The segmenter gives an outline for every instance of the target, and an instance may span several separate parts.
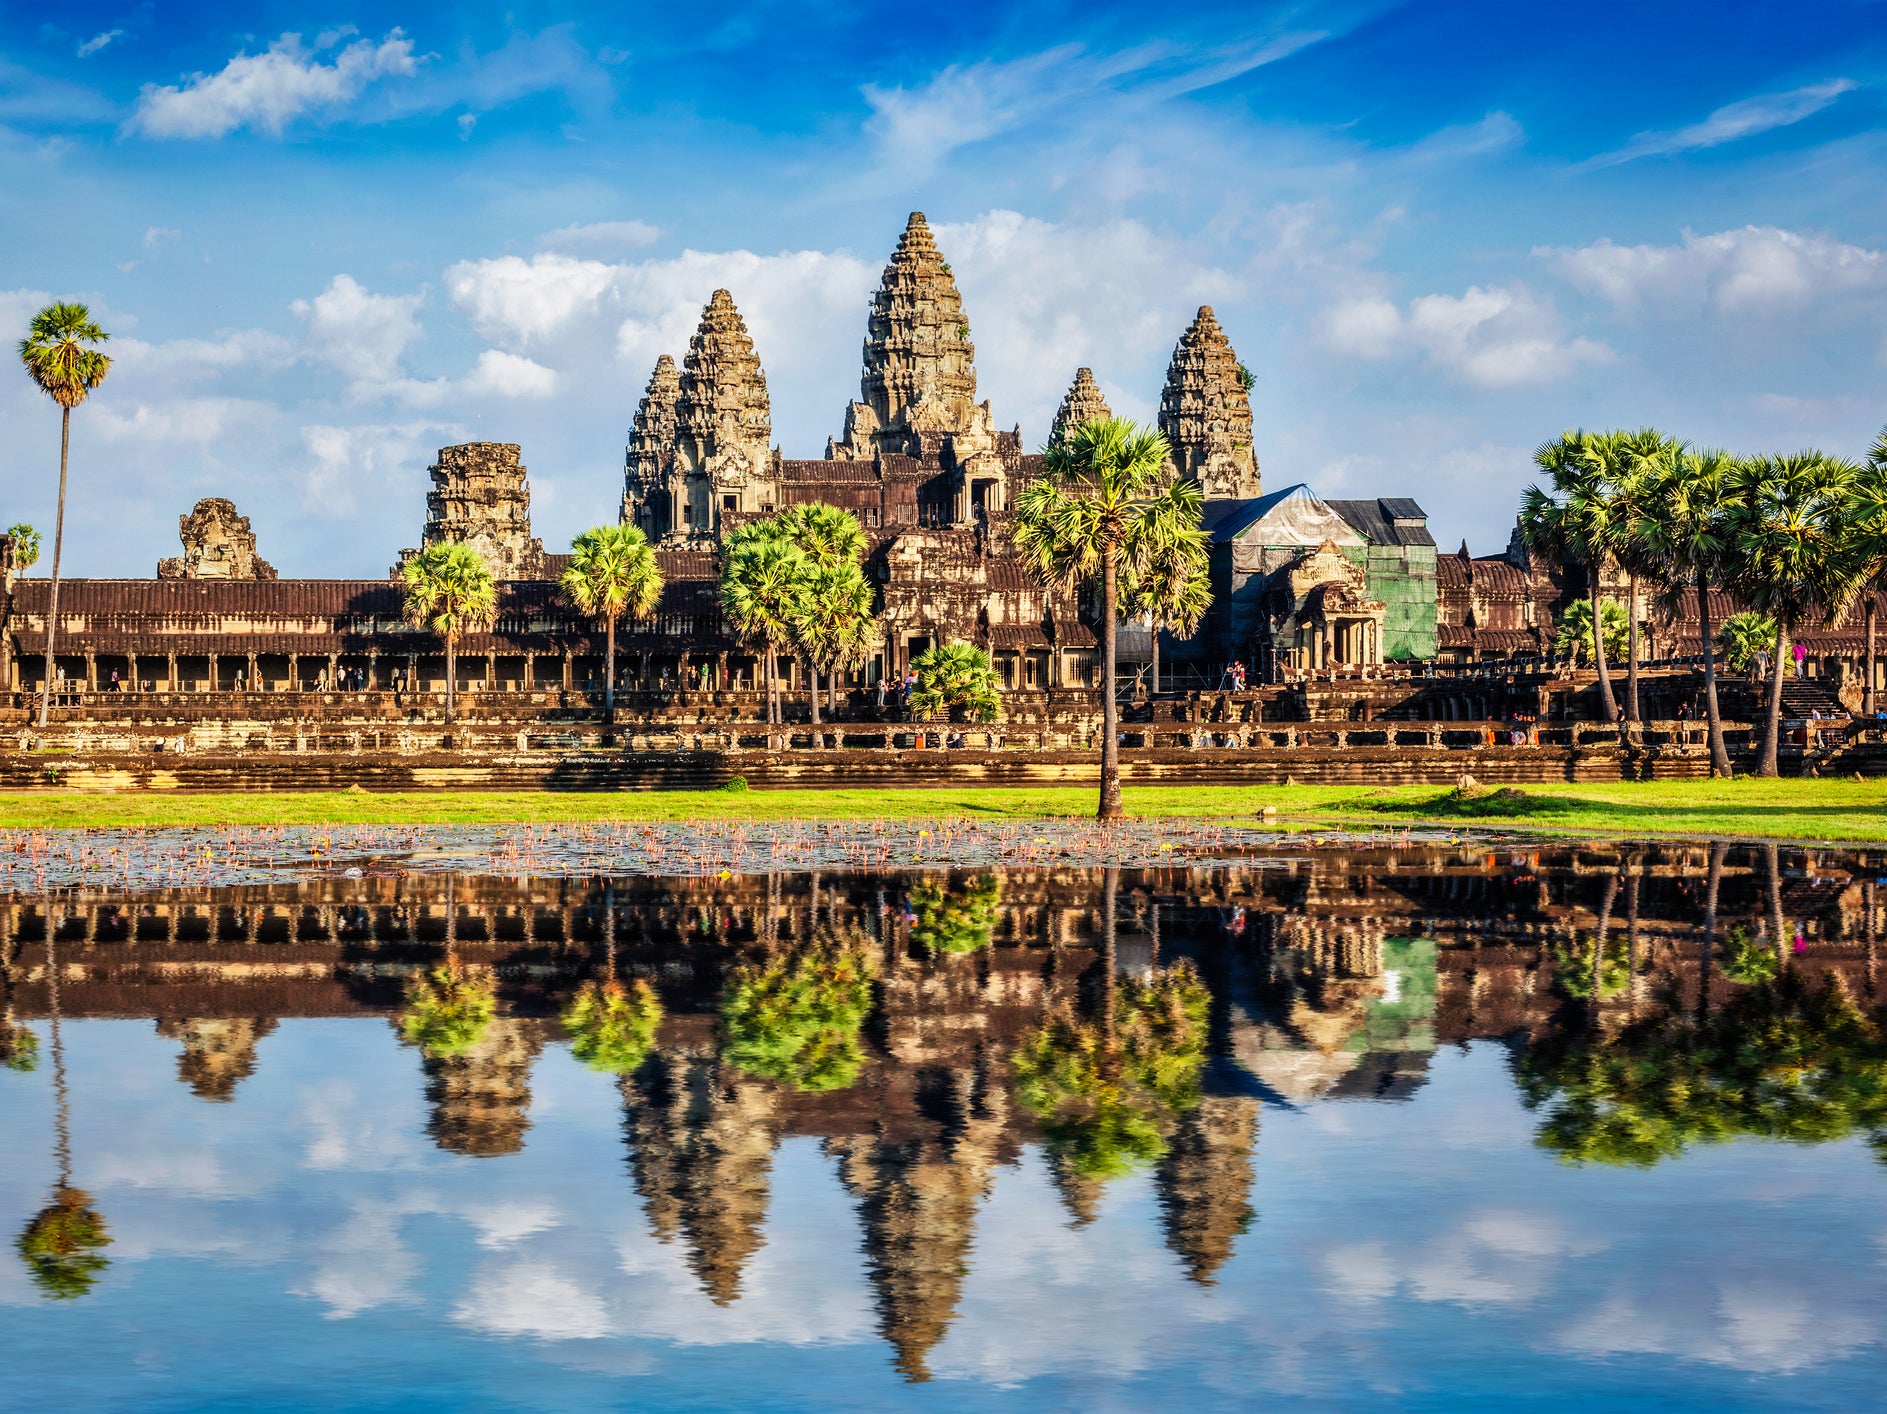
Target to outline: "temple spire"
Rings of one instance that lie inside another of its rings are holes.
[[[1162,400],[1159,425],[1172,450],[1174,464],[1183,475],[1199,484],[1210,499],[1257,497],[1262,491],[1253,444],[1253,422],[1245,372],[1210,306],[1202,306],[1173,352]]]
[[[1071,431],[1087,422],[1110,419],[1114,415],[1094,379],[1090,368],[1084,366],[1077,369],[1074,380],[1063,400],[1052,424],[1049,440],[1051,444],[1060,442]]]

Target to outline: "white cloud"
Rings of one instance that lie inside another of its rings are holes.
[[[1326,313],[1323,332],[1326,343],[1339,352],[1374,361],[1405,353],[1420,353],[1438,366],[1471,384],[1494,389],[1555,382],[1586,365],[1608,361],[1613,355],[1604,344],[1580,337],[1567,338],[1555,306],[1523,285],[1470,287],[1461,295],[1430,294],[1410,301],[1406,309],[1375,295],[1343,301]]]
[[[1682,1300],[1665,1293],[1653,1304],[1618,1291],[1596,1309],[1571,1321],[1557,1340],[1565,1348],[1591,1355],[1660,1354],[1769,1375],[1821,1368],[1879,1340],[1879,1323],[1870,1310],[1856,1310],[1840,1290],[1757,1279],[1749,1282],[1724,1281],[1714,1292],[1692,1289],[1680,1292]]]
[[[312,355],[358,381],[390,379],[398,374],[406,350],[421,335],[416,315],[424,295],[393,296],[373,294],[347,274],[337,274],[326,289],[312,300],[297,300],[290,306],[294,313],[306,321],[308,346]]]
[[[78,58],[87,58],[99,52],[123,36],[124,32],[122,28],[115,28],[96,35],[78,46],[76,53]]]
[[[1699,308],[1708,305],[1726,313],[1776,313],[1887,286],[1887,253],[1837,241],[1831,237],[1753,225],[1706,235],[1685,231],[1681,245],[1618,245],[1607,238],[1581,248],[1536,248],[1535,255],[1548,259],[1564,278],[1622,308],[1652,303]]]
[[[27,327],[35,313],[51,301],[52,297],[47,291],[23,289],[0,290],[0,335],[9,346],[25,335]]]
[[[214,338],[169,340],[153,344],[132,337],[113,340],[110,347],[114,360],[114,374],[121,384],[127,375],[175,385],[195,383],[229,373],[278,371],[293,364],[297,353],[295,342],[267,330],[245,329],[219,333]]]
[[[180,237],[181,232],[174,228],[154,225],[147,228],[141,241],[147,250],[153,250]]]
[[[158,138],[214,138],[247,127],[279,135],[289,122],[309,111],[335,108],[354,100],[372,81],[391,76],[409,77],[418,72],[412,43],[396,29],[378,44],[365,39],[349,45],[324,64],[316,57],[325,46],[305,50],[297,33],[284,34],[260,55],[239,54],[215,75],[197,74],[181,85],[143,87],[129,129]],[[322,35],[331,42],[339,36]]]
[[[415,408],[437,408],[457,399],[487,397],[540,400],[553,396],[557,386],[557,373],[531,359],[500,350],[484,350],[471,371],[464,379],[402,380],[382,385],[358,383],[349,391],[360,401],[382,394]]]
[[[91,411],[91,422],[108,442],[208,447],[221,443],[238,431],[256,429],[273,421],[277,413],[272,404],[232,397],[179,397],[136,403],[127,414],[110,400],[100,398]]]
[[[330,519],[345,520],[356,514],[363,494],[371,493],[379,505],[419,484],[436,446],[448,444],[461,433],[456,426],[425,421],[398,424],[334,425],[321,423],[302,427],[300,437],[308,460],[298,469],[302,506]],[[389,560],[394,556],[392,547],[386,551]]]
[[[594,1339],[612,1334],[612,1323],[601,1298],[541,1260],[521,1260],[485,1270],[453,1313],[453,1320],[490,1333],[508,1336],[532,1336],[544,1339]]]
[[[595,313],[622,273],[621,267],[594,260],[583,260],[556,253],[545,253],[526,259],[515,256],[460,262],[446,270],[446,288],[453,303],[466,312],[476,331],[493,342],[529,345],[559,332],[584,313]]]
[[[625,220],[572,225],[550,232],[540,240],[542,248],[566,253],[584,251],[614,253],[638,249],[653,243],[660,236],[659,228],[639,220]]]
[[[1838,79],[1785,92],[1757,96],[1720,107],[1700,122],[1673,131],[1637,133],[1623,148],[1591,159],[1585,166],[1611,166],[1645,157],[1706,149],[1798,123],[1825,109],[1859,85],[1849,79]]]

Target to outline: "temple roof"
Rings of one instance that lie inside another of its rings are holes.
[[[1436,542],[1426,527],[1426,512],[1410,498],[1375,498],[1366,500],[1330,500],[1326,504],[1374,545],[1435,546]]]

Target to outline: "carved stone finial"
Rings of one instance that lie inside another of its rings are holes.
[[[271,580],[278,578],[274,567],[257,556],[256,541],[249,518],[239,514],[232,502],[224,498],[203,498],[188,515],[180,516],[179,531],[185,554],[158,562],[159,578],[196,579]]]
[[[1089,368],[1085,366],[1077,369],[1074,380],[1063,400],[1052,424],[1049,441],[1057,444],[1071,431],[1088,422],[1111,419],[1112,413]]]
[[[1209,305],[1202,307],[1174,350],[1162,399],[1160,426],[1172,450],[1174,462],[1181,474],[1199,483],[1208,498],[1248,498],[1261,494],[1261,482],[1253,445],[1253,424],[1249,396],[1237,357]]]

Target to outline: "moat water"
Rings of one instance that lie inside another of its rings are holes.
[[[1876,1407],[1887,1373],[1887,960],[1887,859],[1842,850],[1393,837],[1307,843],[1247,832],[909,826],[894,833],[653,830],[0,834],[0,1225],[0,1408],[116,1411],[722,1409],[1853,1410]]]

